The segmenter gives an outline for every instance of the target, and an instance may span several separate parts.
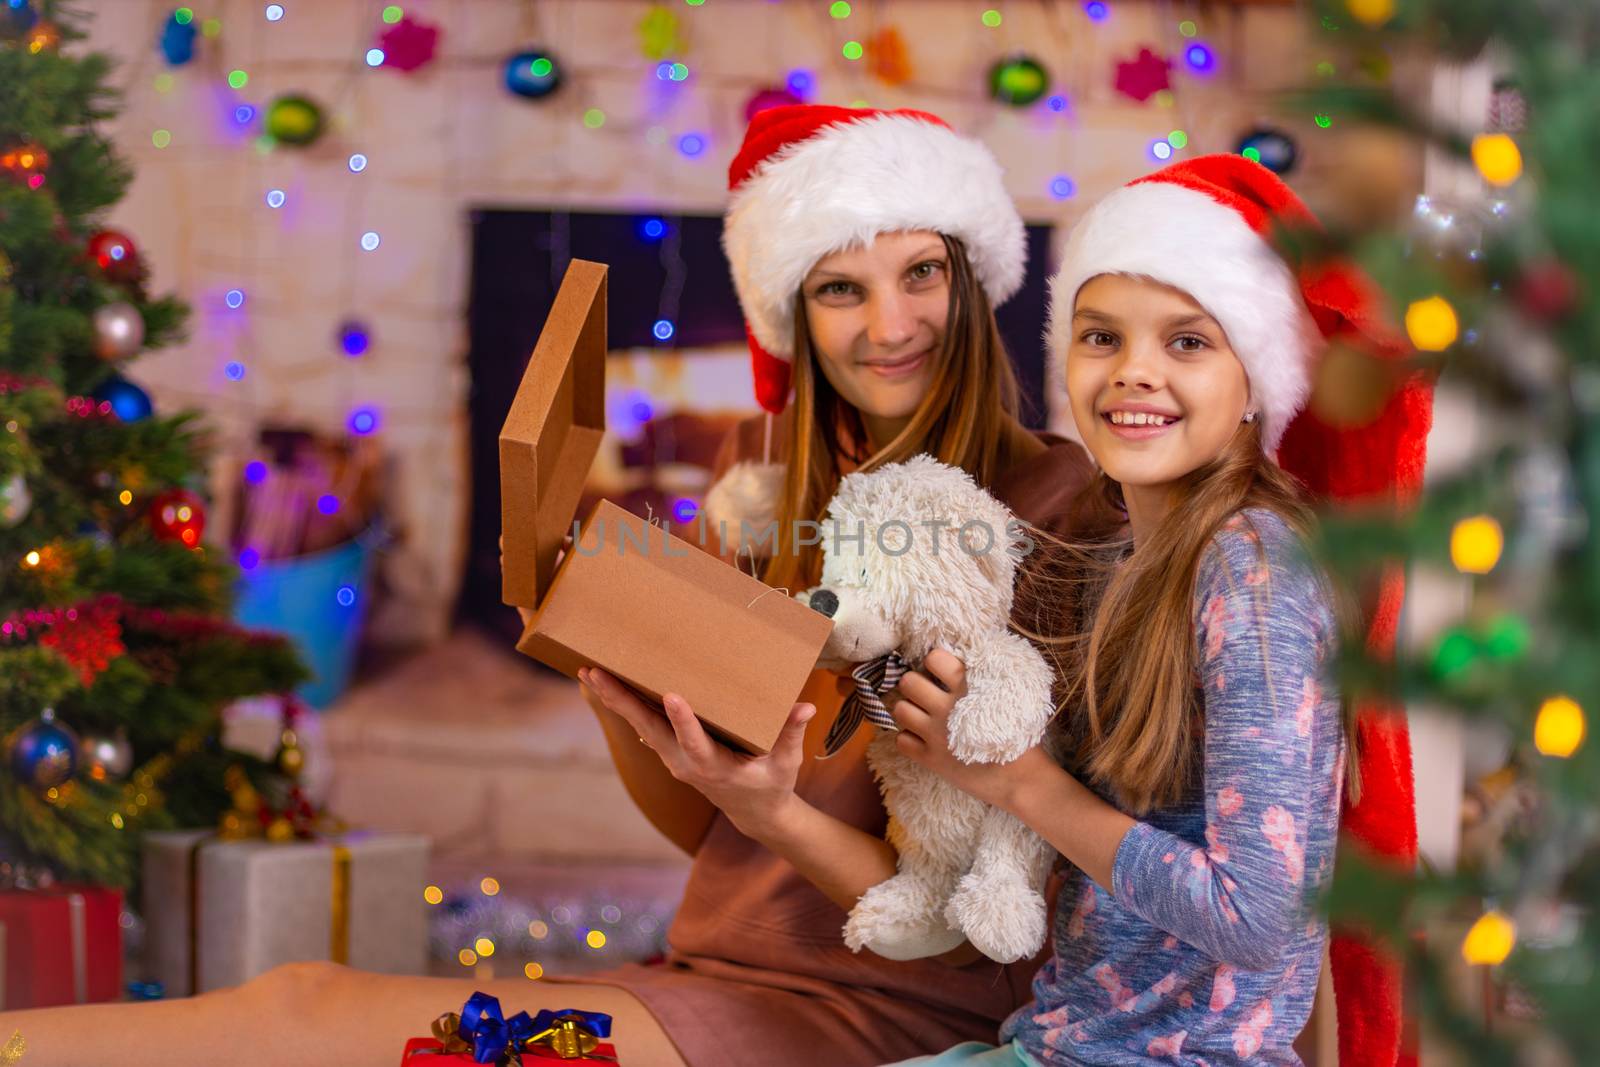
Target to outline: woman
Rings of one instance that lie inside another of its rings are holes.
[[[851,470],[926,452],[969,471],[1024,519],[1057,534],[1067,533],[1066,505],[1092,476],[1079,445],[1027,432],[1016,418],[1016,387],[991,310],[1023,281],[1026,235],[991,155],[929,114],[801,106],[758,114],[732,167],[725,241],[749,331],[757,398],[767,415],[737,430],[724,448],[718,471],[738,470],[707,498],[731,520],[820,520],[839,479]],[[665,967],[622,967],[565,990],[519,980],[483,984],[508,1007],[569,1006],[611,1013],[622,1062],[657,1067],[867,1065],[991,1034],[1025,997],[1035,961],[1002,968],[963,948],[940,960],[893,962],[846,950],[840,937],[846,911],[860,894],[896,871],[879,794],[864,761],[865,732],[830,761],[813,760],[844,695],[839,678],[820,670],[811,677],[772,756],[744,760],[709,742],[690,713],[669,698],[666,719],[597,675],[587,688],[628,792],[660,831],[695,858],[686,895],[668,935],[673,951]],[[19,1023],[43,1063],[75,1064],[200,1062],[271,1045],[283,1061],[392,1065],[405,1038],[466,998],[477,982],[369,976],[326,965],[298,965],[231,991],[171,1004],[71,1009],[25,1015]],[[764,579],[794,591],[816,580],[819,550],[783,537],[765,564]]]
[[[1342,477],[1414,488],[1428,424],[1427,386],[1411,380],[1395,392],[1384,419],[1356,434],[1326,432],[1309,419],[1284,443],[1308,399],[1320,329],[1352,335],[1366,317],[1353,275],[1323,268],[1297,279],[1262,237],[1275,221],[1304,225],[1311,217],[1277,177],[1239,156],[1209,156],[1172,166],[1109,196],[1077,225],[1054,289],[1052,355],[1065,354],[1064,379],[1075,423],[1102,473],[1096,486],[1126,514],[1126,537],[1094,547],[1063,545],[1065,569],[1081,583],[1057,602],[1070,769],[1037,748],[1007,766],[966,766],[950,757],[943,723],[964,691],[959,662],[929,662],[946,686],[911,681],[894,711],[901,751],[982,799],[1008,810],[1050,842],[1071,865],[1058,895],[1052,957],[1034,980],[1034,1000],[1005,1021],[999,1047],[974,1042],[907,1063],[1017,1065],[1299,1065],[1294,1045],[1309,1015],[1329,934],[1313,903],[1331,875],[1342,797],[1370,793],[1366,824],[1387,820],[1393,835],[1415,826],[1408,767],[1389,763],[1397,730],[1358,720],[1331,675],[1346,608],[1304,549],[1314,521],[1305,484],[1288,472],[1358,460]],[[1381,987],[1344,982],[1338,990],[1345,1063],[1394,1063],[1393,1006]]]

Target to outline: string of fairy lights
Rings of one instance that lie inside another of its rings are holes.
[[[819,70],[795,67],[769,83],[722,77],[691,65],[693,55],[676,10],[705,8],[705,2],[652,5],[638,23],[642,62],[636,66],[566,64],[552,47],[571,37],[539,25],[539,7],[565,12],[571,5],[523,1],[520,29],[526,39],[548,44],[504,55],[434,54],[449,28],[430,24],[398,5],[352,5],[362,15],[355,28],[356,45],[333,99],[337,108],[360,75],[394,66],[408,73],[428,67],[500,69],[509,92],[535,102],[565,94],[579,126],[673,145],[684,159],[702,159],[728,139],[697,127],[672,131],[653,114],[627,121],[575,98],[585,85],[647,73],[669,89],[690,82],[712,94],[740,87],[753,91],[744,118],[757,106],[817,99],[824,80],[853,89],[851,105],[863,105],[868,72],[895,89],[929,100],[979,98],[977,87],[966,91],[916,81],[909,70],[888,71],[882,54],[900,31],[879,18],[880,5],[836,1],[810,5],[833,49]],[[312,145],[327,126],[322,105],[301,94],[284,94],[262,105],[247,99],[252,68],[260,63],[261,32],[244,35],[253,45],[239,67],[220,60],[230,41],[219,20],[180,6],[161,20],[158,51],[168,66],[152,79],[156,92],[170,92],[177,72],[211,48],[215,75],[238,98],[231,111],[237,145],[251,144],[263,158],[283,149]],[[1072,95],[1085,90],[1084,29],[1113,19],[1113,4],[1092,0],[1078,5],[1044,3],[1052,33],[1052,61],[1080,84],[1061,92],[1043,61],[1025,53],[1009,35],[1006,7],[976,7],[973,49],[987,51],[989,113],[1028,108],[1068,118],[1073,116]],[[357,220],[363,213],[367,186],[360,178],[376,165],[372,148],[351,150],[342,161],[351,179],[345,188],[344,227],[352,230],[338,289],[345,303],[353,303],[363,255],[379,254],[385,247],[381,229]],[[667,275],[651,333],[664,346],[676,338],[675,312],[685,279],[672,269],[674,228],[663,218],[649,218],[639,227],[642,241],[659,242]],[[1149,50],[1130,63],[1132,81],[1118,90],[1172,109],[1177,97],[1166,70],[1175,62]],[[235,351],[222,364],[227,382],[247,381],[253,345],[245,284],[229,286],[221,298],[226,310],[239,313]],[[1218,68],[1215,48],[1201,38],[1194,18],[1172,19],[1180,37],[1182,70],[1193,79],[1210,77]],[[348,313],[334,328],[337,350],[354,362],[373,353],[375,333],[367,319]],[[377,432],[386,414],[374,403],[350,403],[345,425],[356,435]],[[1149,143],[1146,163],[1161,163],[1190,146],[1190,135],[1181,127]],[[269,32],[293,31],[293,4],[263,4],[259,14]],[[1046,195],[1057,201],[1075,197],[1079,184],[1064,164],[1046,183]],[[286,182],[274,182],[259,195],[267,210],[284,214],[294,199]],[[318,372],[315,356],[298,366],[286,364],[274,354],[274,377],[293,381],[299,371]],[[150,143],[160,150],[174,145],[171,129],[152,130]],[[562,143],[546,157],[555,166],[568,167],[570,143]],[[1071,153],[1071,136],[1059,136],[1053,145],[1063,158]],[[570,123],[555,122],[551,130],[565,140]],[[564,258],[558,233],[551,259]],[[187,396],[212,401],[215,392]]]

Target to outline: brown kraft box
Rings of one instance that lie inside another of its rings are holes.
[[[657,705],[667,691],[681,695],[713,734],[738,748],[761,754],[770,751],[829,634],[832,621],[702,549],[604,499],[585,515],[570,551],[557,563],[564,537],[572,531],[582,487],[603,435],[606,338],[606,266],[576,259],[572,260],[499,437],[503,539],[503,601],[536,610],[516,648],[571,677],[584,666],[600,667]]]

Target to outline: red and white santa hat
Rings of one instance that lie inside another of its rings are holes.
[[[789,392],[797,292],[806,275],[827,254],[866,244],[879,233],[929,229],[961,240],[990,302],[997,306],[1019,290],[1025,273],[1026,243],[1024,225],[1003,184],[1001,168],[990,152],[975,140],[958,135],[941,118],[922,111],[856,109],[818,105],[792,105],[762,110],[751,120],[742,147],[729,167],[730,203],[726,213],[723,242],[746,321],[758,402],[768,413],[782,412]]]
[[[1241,156],[1210,155],[1170,165],[1111,193],[1086,213],[1069,236],[1053,287],[1048,337],[1055,381],[1061,383],[1077,293],[1090,278],[1107,273],[1137,275],[1183,290],[1215,318],[1247,371],[1267,451],[1320,501],[1405,505],[1420,491],[1432,410],[1431,378],[1395,363],[1392,389],[1376,416],[1360,425],[1334,425],[1308,406],[1317,360],[1331,340],[1354,346],[1378,360],[1404,361],[1412,349],[1385,321],[1376,289],[1350,262],[1324,258],[1292,266],[1273,248],[1276,229],[1317,229],[1316,218],[1288,186],[1268,169]],[[1360,847],[1404,867],[1416,861],[1417,833],[1410,745],[1403,710],[1368,704],[1357,715],[1362,799],[1341,812],[1342,831]],[[1360,938],[1341,932],[1331,947],[1341,1062],[1380,1065],[1402,1063],[1399,971],[1392,958]],[[1379,655],[1394,647],[1403,596],[1403,581],[1397,573],[1385,577],[1368,619],[1367,647]]]
[[[1149,278],[1187,292],[1221,325],[1235,354],[1244,364],[1263,424],[1263,440],[1268,453],[1275,452],[1291,420],[1304,408],[1310,394],[1312,366],[1328,338],[1352,326],[1363,333],[1374,320],[1368,293],[1352,290],[1346,271],[1298,277],[1271,244],[1274,227],[1314,228],[1317,221],[1291,189],[1269,169],[1241,156],[1219,154],[1195,158],[1164,167],[1109,194],[1082,217],[1068,237],[1059,271],[1053,281],[1048,342],[1057,373],[1069,343],[1076,294],[1087,281],[1099,274],[1125,274]]]

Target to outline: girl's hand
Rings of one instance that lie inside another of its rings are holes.
[[[579,681],[591,687],[607,708],[627,721],[637,732],[641,741],[656,752],[673,777],[695,788],[726,815],[741,832],[758,841],[779,823],[795,796],[795,786],[802,759],[805,728],[817,709],[811,704],[795,704],[771,753],[766,756],[747,756],[735,752],[712,739],[681,697],[670,693],[664,695],[665,717],[604,671],[592,667],[579,670]]]
[[[989,805],[1013,811],[1018,789],[1039,767],[1040,758],[1055,769],[1055,765],[1038,745],[1008,764],[964,763],[951,754],[948,736],[948,719],[957,702],[967,694],[965,664],[945,649],[934,649],[925,658],[922,671],[908,671],[885,700],[900,731],[896,738],[897,751]]]

